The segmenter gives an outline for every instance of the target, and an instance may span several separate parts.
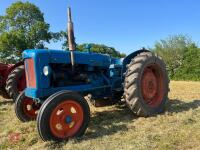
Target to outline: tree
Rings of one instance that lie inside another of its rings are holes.
[[[20,2],[13,3],[10,7],[6,9],[6,13],[4,16],[0,16],[0,60],[2,61],[11,62],[15,62],[21,59],[21,54],[23,50],[28,49],[40,48],[44,48],[44,43],[49,41],[54,38],[55,34],[56,33],[53,33],[49,32],[49,24],[45,22],[43,14],[37,6],[28,2],[23,2],[25,3],[18,1]]]
[[[101,44],[88,43],[78,44],[75,42],[76,45],[76,49],[79,51],[85,51],[87,46],[89,45],[91,48],[90,47],[91,52],[99,53],[104,54],[108,54],[113,57],[120,58],[122,58],[126,56],[126,54],[122,53],[121,53],[114,48],[113,47],[109,47],[105,45]],[[68,48],[67,42],[68,36],[67,37],[67,32],[61,31],[60,33],[59,40],[63,40],[64,41],[62,45],[62,48],[66,50],[70,50]]]
[[[124,53],[121,53],[114,48],[113,47],[109,47],[105,45],[101,44],[96,44],[92,43],[88,44],[86,43],[84,44],[78,45],[77,48],[79,51],[84,51],[86,46],[89,45],[90,45],[91,48],[90,49],[92,52],[104,54],[108,54],[113,57],[120,58],[122,58],[126,56]]]
[[[189,37],[184,35],[173,35],[175,36],[170,36],[167,38],[158,42],[156,42],[154,47],[152,50],[156,53],[162,57],[165,62],[166,63],[169,74],[170,77],[173,78],[178,68],[182,65],[183,61],[183,59],[185,51],[187,51],[188,47],[193,44],[193,43]]]
[[[62,49],[67,50],[69,50],[68,45],[68,36],[67,31],[60,31],[59,36],[59,40],[62,40],[63,41],[62,45]],[[76,43],[75,42],[75,44],[76,44]]]
[[[197,46],[196,44],[191,44],[187,49],[184,54],[182,62],[182,64],[177,70],[175,76],[174,74],[174,79],[179,80],[200,80],[200,50]]]

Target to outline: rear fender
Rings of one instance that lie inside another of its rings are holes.
[[[8,71],[9,73],[7,74],[10,74],[15,68],[20,66],[25,64],[24,63],[22,60],[21,62],[19,62],[15,64],[10,67],[9,67]]]
[[[123,59],[123,64],[122,73],[124,74],[126,71],[126,65],[130,63],[132,59],[138,55],[139,54],[143,52],[149,52],[151,51],[144,49],[140,49],[142,50],[138,50],[132,53],[125,57],[124,61]]]

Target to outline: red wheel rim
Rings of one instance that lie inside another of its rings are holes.
[[[18,79],[17,88],[19,92],[20,92],[24,90],[26,86],[26,82],[25,73]]]
[[[147,104],[151,107],[157,107],[162,102],[164,94],[164,81],[163,72],[162,72],[160,67],[156,64],[151,64],[144,69],[141,82],[142,84],[141,89],[142,87],[142,93],[143,97]]]
[[[80,104],[72,100],[68,100],[61,103],[55,108],[51,114],[50,119],[50,128],[54,136],[55,136],[59,138],[66,138],[73,137],[79,130],[83,123],[83,121],[84,115],[83,110]]]
[[[35,104],[35,103],[31,98],[25,97],[25,99],[23,101],[23,110],[26,116],[30,118],[31,119],[36,119],[38,110],[39,110],[40,106]]]

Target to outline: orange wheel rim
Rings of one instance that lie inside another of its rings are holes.
[[[72,100],[68,100],[59,104],[52,112],[50,118],[50,128],[54,136],[58,137],[59,138],[68,138],[73,136],[78,132],[82,125],[84,116],[83,110],[80,104],[79,103]]]
[[[39,109],[40,106],[37,106],[33,100],[31,98],[25,97],[25,99],[23,101],[23,110],[26,116],[27,116],[31,119],[36,119],[37,115],[37,113]]]
[[[153,107],[157,107],[162,102],[164,94],[164,77],[160,67],[156,64],[151,64],[144,69],[141,82],[142,84],[141,89],[142,87],[142,94],[144,99],[149,106]]]

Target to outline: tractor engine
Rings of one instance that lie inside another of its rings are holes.
[[[91,93],[95,98],[100,97],[108,97],[112,96],[111,91],[122,88],[121,82],[122,78],[121,72],[122,68],[122,64],[119,60],[103,54],[99,54],[87,52],[81,52],[75,51],[74,54],[76,64],[72,70],[69,51],[53,50],[27,50],[23,53],[25,60],[26,76],[27,84],[26,95],[31,97],[40,98],[46,98],[48,95],[60,90],[71,90],[79,92],[83,94]]]
[[[51,69],[52,67],[51,82],[51,86],[54,87],[62,87],[72,85],[87,84],[91,83],[91,80],[89,78],[89,74],[84,67],[85,66],[81,66],[81,65],[76,68],[76,70],[72,71],[71,66],[72,65],[66,64],[50,64]]]

